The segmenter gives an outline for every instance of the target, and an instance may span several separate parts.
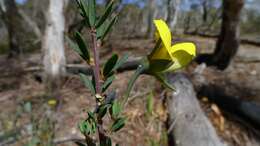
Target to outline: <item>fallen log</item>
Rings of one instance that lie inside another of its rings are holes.
[[[215,85],[204,85],[199,89],[198,94],[199,96],[203,97],[207,97],[210,101],[215,103],[225,112],[238,120],[244,125],[249,128],[256,134],[260,137],[260,114],[259,116],[260,110],[260,104],[256,103],[257,102],[242,100],[241,98],[228,95],[224,92],[223,88],[219,87]]]
[[[198,101],[192,84],[189,80],[184,74],[179,73],[177,74],[172,74],[167,77],[172,85],[176,88],[176,92],[173,92],[171,97],[167,99],[167,103],[169,114],[167,124],[170,130],[168,135],[169,139],[169,145],[184,146],[223,146],[225,145],[220,139],[217,135],[216,132],[211,123],[205,115],[200,106]]]

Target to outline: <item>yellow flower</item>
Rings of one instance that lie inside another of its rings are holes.
[[[56,106],[57,102],[58,101],[54,99],[50,99],[49,101],[48,99],[48,104],[51,106]]]
[[[188,42],[179,43],[172,45],[171,44],[171,33],[166,23],[162,20],[154,20],[154,23],[157,29],[156,36],[157,42],[161,41],[162,46],[156,47],[148,57],[150,63],[150,67],[153,72],[167,72],[172,71],[183,68],[184,67],[195,57],[196,53],[196,47],[194,43]]]

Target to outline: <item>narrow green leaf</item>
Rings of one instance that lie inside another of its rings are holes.
[[[65,36],[65,38],[68,43],[70,47],[71,48],[75,51],[76,51],[81,57],[82,53],[80,49],[77,44],[72,41],[68,36]]]
[[[98,21],[96,25],[96,28],[100,27],[105,21],[109,16],[111,14],[114,2],[111,0],[107,6],[106,5],[106,9],[104,13]]]
[[[118,56],[117,54],[113,54],[108,60],[105,64],[103,69],[103,73],[104,77],[108,77],[106,76],[110,75],[111,72],[116,64],[117,64]]]
[[[88,14],[90,26],[93,27],[95,25],[96,17],[96,0],[88,0]]]
[[[108,21],[106,21],[98,28],[97,29],[97,39],[103,40],[108,33],[111,29],[114,23],[115,23],[117,19],[116,15],[112,20]]]
[[[127,62],[125,61],[127,61],[129,56],[127,55],[129,54],[124,54],[123,57],[120,58],[117,62],[112,71],[115,71],[125,63]]]
[[[126,104],[127,101],[133,86],[138,77],[146,70],[146,67],[143,65],[139,65],[133,76],[131,78],[128,84],[127,89],[125,93],[125,97],[124,101]]]
[[[166,87],[174,91],[175,91],[175,88],[170,84],[168,82],[165,76],[163,75],[165,74],[159,73],[155,73],[151,75],[154,75],[156,78],[157,79]]]
[[[81,52],[80,51],[80,56],[85,60],[88,62],[90,61],[90,56],[89,49],[83,38],[79,32],[76,32],[75,37],[79,48]]]
[[[96,92],[95,91],[94,85],[92,84],[91,80],[89,80],[87,76],[85,74],[81,73],[80,72],[80,77],[83,82],[85,86],[85,87],[89,88],[92,94],[95,95]]]
[[[99,107],[97,112],[99,117],[102,118],[104,117],[107,112],[107,109],[112,105],[108,104],[104,104],[106,105],[102,105]]]
[[[108,77],[102,86],[102,92],[105,92],[107,89],[112,83],[115,78],[115,75],[110,75],[112,76]]]
[[[114,132],[118,131],[119,130],[124,127],[126,119],[127,118],[118,118],[113,124],[111,128],[111,131]]]
[[[151,115],[152,115],[153,109],[153,103],[154,105],[153,97],[153,93],[151,92],[147,97],[146,109],[148,114]]]
[[[112,111],[112,116],[114,119],[118,118],[118,117],[120,114],[122,110],[121,104],[116,100],[112,103],[111,113]]]
[[[115,23],[117,19],[117,16],[116,16],[113,18],[112,19],[109,23],[105,29],[104,33],[103,34],[100,39],[103,40],[111,29],[112,27]]]

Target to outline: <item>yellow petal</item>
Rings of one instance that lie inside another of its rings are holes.
[[[162,20],[154,20],[154,23],[158,32],[159,36],[161,39],[163,44],[166,48],[170,48],[171,46],[171,33],[166,23]]]
[[[196,54],[196,48],[195,44],[187,42],[185,43],[179,43],[172,46],[170,52],[169,52],[174,63],[167,71],[170,71],[180,69],[184,67],[190,63],[195,56]]]
[[[167,49],[163,46],[164,47],[160,47],[158,48],[153,52],[152,53],[149,57],[149,60],[157,60],[161,59],[166,60],[172,60],[170,55]]]

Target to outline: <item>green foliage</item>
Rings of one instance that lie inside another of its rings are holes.
[[[94,133],[96,132],[97,126],[96,120],[94,116],[94,113],[90,112],[88,112],[88,117],[87,119],[80,122],[79,125],[80,132],[85,135],[95,134]]]
[[[113,54],[109,60],[108,58],[108,60],[104,66],[103,73],[103,75],[105,78],[109,76],[111,73],[116,64],[117,64],[118,56],[117,54]]]
[[[94,86],[93,82],[90,80],[89,79],[85,74],[81,73],[80,72],[80,77],[84,84],[88,89],[90,89],[91,92],[94,96],[96,92]]]
[[[96,0],[88,0],[88,11],[89,23],[92,28],[95,26],[96,16]]]
[[[117,16],[114,17],[110,20],[108,20],[101,25],[101,26],[97,28],[97,38],[101,40],[103,40],[108,33],[111,29],[112,27],[115,23],[117,19]]]
[[[112,83],[115,78],[115,75],[110,75],[112,76],[108,77],[102,86],[102,92],[104,93]]]
[[[171,89],[171,90],[175,91],[175,88],[170,84],[168,82],[164,74],[160,73],[156,73],[154,74],[153,74],[156,78],[158,80],[167,88]]]
[[[153,109],[154,99],[153,101],[154,97],[152,91],[147,97],[146,110],[148,115],[152,115],[153,111]]]
[[[90,54],[88,48],[81,35],[79,35],[81,34],[77,32],[75,35],[75,36],[77,43],[77,44],[72,41],[69,37],[66,37],[66,40],[71,48],[80,55],[83,59],[89,63],[90,61]]]
[[[96,25],[96,28],[99,28],[105,21],[112,13],[112,11],[114,3],[113,1],[110,1],[106,8],[105,12],[98,21]]]
[[[125,63],[127,62],[125,61],[127,61],[129,56],[127,55],[129,54],[124,54],[123,57],[122,57],[118,60],[116,64],[112,70],[113,71],[115,71]]]
[[[112,103],[112,108],[110,110],[110,114],[113,119],[117,119],[119,116],[122,110],[122,107],[120,103],[116,100]]]
[[[113,132],[116,132],[122,128],[124,127],[126,120],[126,118],[120,118],[116,119],[111,128],[112,133]]]
[[[76,32],[75,37],[76,40],[79,48],[79,51],[78,52],[82,58],[88,62],[90,61],[90,55],[88,47],[83,38],[79,32]]]

